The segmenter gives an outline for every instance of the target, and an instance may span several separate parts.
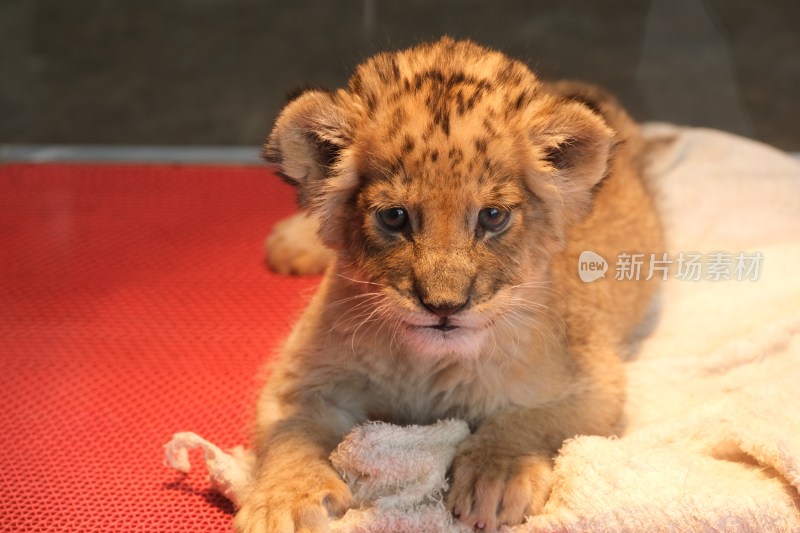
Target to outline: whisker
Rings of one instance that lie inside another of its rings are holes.
[[[530,310],[534,310],[550,319],[556,327],[560,330],[563,337],[566,338],[566,324],[562,318],[557,315],[551,307],[543,303],[530,301],[526,299],[518,297],[512,297],[507,299],[512,305]]]
[[[387,302],[387,304],[380,307],[378,315],[381,319],[381,323],[375,333],[376,338],[380,332],[384,327],[388,325],[388,321],[394,317],[392,313],[389,310],[391,306]]]
[[[367,312],[371,306],[376,304],[376,300],[378,300],[384,295],[377,293],[370,298],[360,302],[346,310],[346,311],[339,315],[330,328],[329,332],[338,329],[339,325],[344,322],[346,323],[353,320],[359,320],[362,315],[362,311]],[[350,327],[345,327],[343,331],[347,331]]]
[[[361,294],[340,299],[330,303],[329,306],[337,306],[345,303],[350,301],[371,296],[373,297],[382,295],[381,293],[375,292],[369,292]]]
[[[377,312],[384,307],[389,305],[388,303],[384,303],[379,306],[372,311],[355,329],[352,334],[351,341],[351,347],[354,354],[355,355],[356,336],[361,327],[368,323]]]
[[[342,275],[344,274],[337,273],[336,276],[355,283],[374,285],[381,287],[386,287],[386,285],[375,282],[368,281],[364,280],[359,280]]]
[[[401,328],[404,324],[403,320],[397,315],[394,320],[393,327],[392,338],[391,336],[390,346],[395,345],[399,351],[400,346],[398,340],[397,342],[397,337],[399,333]]]

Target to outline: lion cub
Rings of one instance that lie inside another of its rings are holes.
[[[570,83],[545,85],[521,63],[468,41],[443,40],[404,51],[377,55],[358,67],[346,90],[303,92],[281,111],[265,149],[265,158],[280,165],[283,177],[297,186],[299,202],[314,218],[289,221],[282,231],[306,232],[318,224],[320,239],[335,252],[319,289],[282,350],[260,399],[254,445],[258,455],[256,477],[235,522],[237,532],[326,532],[329,516],[344,512],[351,500],[349,489],[328,464],[328,454],[355,425],[371,420],[424,425],[449,416],[467,420],[474,432],[457,450],[447,502],[455,517],[471,527],[488,531],[518,523],[542,509],[548,494],[553,458],[565,439],[580,434],[606,435],[613,432],[623,408],[625,382],[618,347],[647,305],[652,285],[643,281],[615,281],[613,274],[589,284],[579,281],[578,256],[586,249],[611,259],[621,252],[660,250],[660,226],[640,175],[640,142],[636,126],[612,98],[591,87]],[[300,267],[292,266],[292,240],[278,235],[272,241],[275,257],[285,271],[317,268],[329,259],[311,243],[295,244],[303,257]]]

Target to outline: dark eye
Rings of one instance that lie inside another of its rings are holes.
[[[381,225],[386,229],[393,232],[397,232],[403,230],[406,226],[408,222],[408,215],[405,209],[401,207],[391,207],[377,211],[376,216]]]
[[[510,217],[510,212],[502,208],[492,207],[488,207],[480,210],[478,220],[480,225],[484,230],[491,231],[499,231],[506,225]]]

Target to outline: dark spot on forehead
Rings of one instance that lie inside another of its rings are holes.
[[[438,150],[435,149],[431,151],[430,156],[431,161],[435,163],[438,160],[439,154]]]
[[[455,94],[456,107],[457,113],[459,117],[464,115],[465,108],[465,104],[463,92],[464,91],[460,90]]]
[[[511,100],[509,100],[504,110],[505,117],[507,117],[527,106],[535,95],[525,87]]]
[[[484,131],[489,135],[493,137],[497,135],[497,131],[496,129],[489,118],[484,118],[483,123]]]
[[[514,63],[508,60],[504,60],[502,68],[497,72],[497,78],[501,83],[505,83],[509,81],[514,73]]]
[[[401,150],[401,155],[405,156],[412,152],[415,146],[414,140],[412,139],[410,135],[406,134],[404,138],[403,143]]]
[[[425,131],[423,132],[422,137],[423,142],[426,142],[430,140],[434,133],[436,128],[436,125],[432,122],[430,123],[429,123]]]
[[[527,103],[528,99],[528,94],[527,90],[522,90],[516,99],[513,105],[515,110],[519,110],[523,105]]]
[[[387,102],[391,104],[395,104],[400,101],[403,96],[404,96],[401,90],[396,90],[391,93],[390,94],[387,99]]]
[[[499,183],[496,183],[492,185],[491,189],[491,193],[494,195],[498,195],[502,193],[503,189],[503,184]]]
[[[451,147],[448,152],[448,158],[453,164],[457,164],[463,161],[464,157],[463,152],[460,148],[456,147]]]
[[[451,88],[457,84],[464,83],[467,78],[463,72],[459,71],[460,72],[453,73],[448,77],[447,84],[448,88]]]
[[[394,132],[398,130],[405,120],[406,116],[404,109],[398,106],[395,109],[392,114],[389,126],[389,131]]]
[[[414,78],[414,89],[419,90],[425,82],[431,82],[434,84],[444,84],[445,80],[445,77],[441,70],[433,68],[435,69],[430,69],[421,73],[417,73]]]
[[[375,68],[381,81],[385,84],[398,80],[400,72],[394,55],[381,54],[375,57],[374,62]]]
[[[488,82],[482,79],[477,85],[473,93],[469,98],[466,103],[466,109],[471,110],[482,98],[484,93],[492,88],[492,85]]]
[[[362,97],[366,104],[367,108],[370,113],[374,112],[377,106],[377,98],[372,92],[368,92],[362,95]]]
[[[443,105],[434,115],[434,124],[438,125],[442,130],[445,136],[449,136],[450,132],[450,121],[449,110]]]
[[[399,80],[401,73],[400,74],[400,69],[395,56],[391,56],[391,63],[392,77],[394,81],[395,81]]]

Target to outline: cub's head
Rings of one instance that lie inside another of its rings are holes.
[[[446,40],[396,53],[378,55],[359,67],[346,89],[330,92],[308,90],[289,103],[279,116],[265,149],[266,159],[280,164],[284,177],[298,187],[299,202],[320,218],[322,239],[339,253],[334,273],[363,291],[359,315],[386,327],[387,337],[395,333],[407,348],[425,355],[478,355],[490,331],[514,320],[524,322],[541,311],[536,290],[546,286],[550,256],[561,247],[566,225],[590,209],[591,190],[604,176],[614,135],[602,118],[582,103],[547,94],[526,66],[471,43]]]

